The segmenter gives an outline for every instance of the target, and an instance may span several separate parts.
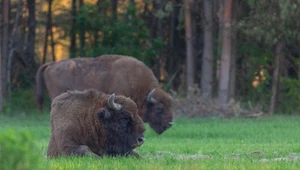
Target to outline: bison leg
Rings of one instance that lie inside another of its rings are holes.
[[[85,145],[81,145],[75,150],[74,154],[76,155],[83,156],[87,156],[85,155],[97,158],[99,158],[101,157],[91,151],[89,147]]]
[[[137,158],[138,159],[140,159],[141,158],[139,154],[136,152],[132,150],[133,151],[131,151],[125,155],[128,156],[133,156]]]
[[[68,156],[73,155],[82,156],[89,155],[87,156],[98,157],[98,158],[101,156],[99,156],[91,151],[91,150],[88,146],[84,145],[79,145],[81,144],[76,141],[76,138],[74,138],[73,131],[67,129],[70,129],[70,127],[65,130],[57,131],[52,131],[52,133],[56,134],[55,138],[57,143],[56,144],[57,154],[60,155]]]

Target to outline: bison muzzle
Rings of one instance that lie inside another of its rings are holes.
[[[144,124],[137,112],[137,105],[130,99],[123,96],[114,94],[110,95],[91,89],[87,90],[81,91],[70,91],[63,93],[55,98],[52,103],[51,114],[51,135],[47,153],[48,157],[66,156],[75,155],[81,156],[88,155],[96,157],[109,156],[128,156],[132,155],[138,157],[140,156],[133,150],[143,144],[145,139],[143,134],[145,130]]]

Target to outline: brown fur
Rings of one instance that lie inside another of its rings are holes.
[[[50,62],[45,64],[44,64],[41,66],[39,68],[36,75],[36,100],[38,104],[39,109],[41,110],[43,109],[44,93],[45,84],[44,83],[44,78],[43,74],[45,69],[54,62]]]
[[[108,107],[107,100],[109,96],[101,92],[94,90],[86,90],[84,91],[68,91],[56,97],[52,102],[51,117],[51,135],[47,153],[48,157],[66,156],[73,155],[88,155],[98,157],[106,155],[112,156],[119,155],[139,155],[132,150],[137,146],[137,139],[141,138],[145,129],[142,119],[138,116],[136,104],[130,99],[123,96],[116,96],[114,102],[122,105],[121,111],[115,111]],[[126,126],[122,122],[124,118],[130,120]]]
[[[138,60],[129,56],[113,55],[105,55],[95,58],[79,58],[63,60],[47,66],[43,73],[45,84],[51,99],[53,99],[60,94],[68,90],[82,90],[90,88],[94,88],[108,94],[115,93],[118,95],[123,95],[129,97],[136,102],[139,112],[139,114],[145,122],[149,122],[151,127],[158,133],[160,134],[172,125],[169,123],[172,122],[172,99],[169,95],[159,88],[158,82],[153,73],[145,64]],[[146,97],[152,89],[156,89],[153,95],[158,102],[156,104],[150,103],[146,100]],[[163,107],[162,112],[156,112],[156,107]],[[38,100],[39,108],[42,108],[42,102]],[[41,86],[41,82],[37,80],[37,86]],[[42,74],[40,69],[37,75]]]

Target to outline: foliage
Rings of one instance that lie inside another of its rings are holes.
[[[241,102],[247,101],[246,102],[250,101],[254,103],[260,104],[264,109],[265,112],[268,107],[268,102],[270,98],[271,94],[270,88],[271,86],[271,70],[270,68],[273,62],[272,57],[272,53],[267,49],[262,47],[258,44],[254,46],[251,42],[245,41],[237,45],[237,66],[238,64],[236,75],[236,82],[238,87],[237,90],[237,99],[243,101]]]
[[[3,113],[8,114],[13,114],[11,113],[18,114],[22,114],[20,115],[26,114],[30,114],[34,111],[37,110],[37,105],[35,101],[35,93],[34,89],[20,89],[12,91],[12,94],[11,103],[10,103],[7,101],[4,105]],[[45,94],[45,106],[50,106],[50,99],[47,94],[47,91]]]
[[[283,92],[283,97],[281,103],[281,108],[279,109],[283,110],[288,113],[300,112],[300,107],[299,103],[300,99],[300,80],[296,79],[281,77],[280,82],[281,80],[281,85]]]
[[[182,1],[165,1],[161,3],[151,0],[135,1],[135,6],[128,5],[128,1],[118,1],[117,18],[112,15],[111,0],[102,0],[97,7],[95,0],[86,0],[76,15],[76,56],[79,56],[79,34],[85,31],[85,38],[84,57],[93,57],[105,54],[121,54],[133,56],[145,62],[148,66],[152,66],[156,55],[160,54],[162,48],[166,47],[166,54],[160,56],[166,60],[165,68],[170,76],[174,74],[174,79],[164,86],[167,90],[170,86],[182,87],[179,83],[183,83],[184,71],[177,74],[176,70],[180,70],[184,63],[178,64],[180,61],[184,61],[185,41],[184,36],[184,10]],[[286,48],[293,47],[293,61],[283,66],[289,70],[288,77],[295,78],[295,73],[290,74],[290,69],[299,67],[299,48],[300,36],[299,32],[300,24],[300,0],[244,0],[234,4],[233,9],[237,9],[235,14],[237,22],[233,22],[233,28],[237,28],[237,46],[236,97],[237,101],[256,103],[263,105],[265,109],[268,108],[271,92],[271,79],[274,56],[272,52],[274,44],[279,40],[283,39],[286,44]],[[31,67],[31,61],[26,53],[22,52],[26,49],[28,31],[30,27],[27,5],[24,3],[22,15],[16,35],[11,37],[16,37],[14,48],[21,49],[17,56],[13,56],[12,79],[13,90],[19,90],[13,92],[12,103],[5,104],[4,113],[29,113],[36,108],[33,90],[26,90],[34,86],[35,69]],[[55,52],[58,60],[68,58],[67,52],[70,44],[70,31],[72,24],[71,1],[59,0],[54,0],[52,6],[52,12]],[[37,0],[35,11],[37,21],[35,51],[35,58],[41,61],[45,37],[45,28],[47,21],[47,12],[48,2]],[[296,80],[291,79],[281,81],[283,89],[279,94],[284,99],[275,106],[283,112],[294,112],[299,110],[297,103],[297,94],[298,90]],[[202,53],[202,28],[203,15],[202,17],[203,7],[198,1],[195,6],[194,17],[196,37],[194,37],[197,56]],[[10,26],[13,27],[19,1],[13,0],[10,6]],[[163,34],[162,39],[154,39],[149,35],[150,29],[154,36],[158,27],[156,22],[159,18],[162,22]],[[217,22],[221,21],[219,8],[216,4],[215,14]],[[215,48],[215,59],[219,61],[220,48]],[[200,67],[195,66],[195,75],[200,76],[206,73],[200,73]],[[48,43],[47,62],[50,58],[51,52],[51,43]],[[259,85],[254,88],[252,84],[256,77],[259,77]],[[218,27],[219,22],[213,28],[218,38]],[[201,62],[201,58],[195,57],[196,66]],[[219,67],[215,64],[213,72],[217,73]],[[217,89],[217,78],[212,88]],[[261,70],[264,70],[265,76],[260,75]],[[8,55],[3,55],[4,62]],[[155,5],[163,5],[157,9]],[[292,51],[290,48],[284,52]],[[5,68],[7,63],[2,63]],[[7,85],[5,80],[2,85]],[[8,79],[3,76],[3,80]],[[219,39],[216,43],[220,43]]]
[[[273,45],[281,39],[285,40],[289,42],[299,42],[300,38],[299,30],[300,22],[299,20],[300,10],[298,10],[300,6],[300,1],[298,0],[293,1],[289,0],[285,1],[281,0],[263,0],[259,1],[255,0],[246,0],[245,2],[249,5],[250,9],[249,16],[245,18],[239,23],[245,34],[256,39],[258,42],[263,41],[266,45],[271,46]]]
[[[239,91],[244,92],[243,98],[247,98],[252,101],[257,101],[259,95],[259,100],[265,103],[269,101],[271,90],[271,75],[273,70],[274,64],[274,48],[273,48],[276,43],[282,40],[287,47],[291,44],[298,44],[300,40],[299,28],[300,24],[298,17],[300,13],[299,7],[300,5],[300,0],[291,1],[291,0],[286,1],[278,0],[263,0],[259,1],[253,0],[244,1],[248,8],[247,16],[242,18],[238,23],[239,33],[241,44],[246,44],[243,42],[249,42],[245,49],[239,45],[237,49],[239,56],[247,65],[247,76],[242,72],[245,70],[238,71],[237,74],[238,79],[242,79],[244,81],[237,80],[237,82],[247,82],[247,86],[241,85]],[[298,110],[295,105],[289,104],[287,103],[294,103],[286,98],[290,96],[293,100],[297,98],[291,97],[287,88],[291,90],[291,86],[285,86],[283,91],[278,94],[286,97],[276,107],[284,112],[297,112]],[[254,88],[249,87],[249,81],[253,80],[252,76],[256,76],[262,70],[266,70],[266,80],[258,85],[258,87]],[[285,65],[284,67],[288,69],[293,66]],[[242,64],[240,68],[244,68]],[[297,59],[299,54],[297,53]],[[287,83],[286,81],[281,83]]]
[[[0,132],[9,127],[19,130],[25,127],[29,132],[34,133],[36,137],[36,142],[40,145],[38,151],[42,160],[43,165],[52,169],[64,170],[67,169],[124,169],[194,169],[299,169],[300,163],[299,137],[296,134],[300,133],[300,129],[299,125],[300,117],[295,116],[291,117],[275,116],[271,118],[243,119],[199,118],[188,119],[183,117],[175,119],[173,127],[172,127],[161,135],[157,135],[147,124],[145,135],[146,143],[136,150],[143,157],[138,160],[134,158],[110,158],[106,157],[100,160],[87,157],[75,157],[52,159],[46,159],[46,153],[47,145],[49,141],[50,130],[49,121],[49,115],[27,116],[20,117],[14,116],[6,116],[0,115]],[[23,143],[15,147],[21,147],[25,146]]]
[[[161,39],[151,39],[148,32],[149,32],[144,22],[141,18],[135,17],[135,8],[129,6],[126,13],[122,15],[119,15],[117,19],[113,18],[113,16],[106,15],[98,11],[102,8],[90,4],[86,4],[81,7],[77,17],[76,16],[77,25],[76,23],[77,32],[84,28],[87,33],[88,38],[87,45],[85,48],[85,56],[89,57],[93,57],[98,56],[104,54],[121,54],[126,55],[133,56],[143,61],[147,64],[150,64],[162,48],[164,44]]]
[[[3,170],[28,170],[37,169],[40,167],[41,163],[40,151],[38,150],[35,142],[33,137],[31,133],[27,131],[22,131],[16,132],[15,130],[11,129],[5,129],[7,130],[1,132],[0,135],[0,169]]]

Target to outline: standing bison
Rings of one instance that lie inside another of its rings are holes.
[[[69,91],[62,94],[55,98],[52,103],[51,114],[51,135],[47,153],[48,157],[66,156],[73,155],[88,155],[97,157],[108,156],[114,156],[118,155],[123,156],[131,155],[139,157],[137,153],[133,151],[133,149],[143,144],[144,140],[143,134],[145,130],[144,124],[137,112],[137,106],[132,100],[123,96],[108,95],[92,89],[82,91]]]
[[[142,118],[144,122],[149,122],[150,126],[159,134],[163,133],[167,129],[172,125],[172,113],[171,109],[172,101],[172,97],[159,88],[159,84],[153,73],[145,64],[138,60],[129,56],[113,55],[105,55],[95,58],[82,58],[68,59],[57,62],[52,62],[42,65],[39,69],[36,76],[36,98],[41,111],[43,108],[43,92],[46,85],[51,101],[60,94],[69,90],[82,90],[92,88],[102,91],[108,94],[116,93],[118,95],[123,95],[132,99],[137,105],[139,114]]]

